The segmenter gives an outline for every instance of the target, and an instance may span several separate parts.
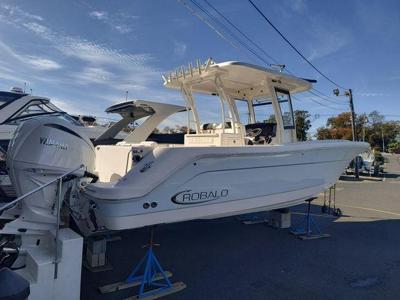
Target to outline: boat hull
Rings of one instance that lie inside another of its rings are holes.
[[[157,224],[177,222],[196,219],[207,219],[293,206],[317,195],[334,184],[351,159],[367,148],[369,144],[338,141],[300,143],[275,146],[223,147],[177,148],[155,150],[152,155],[136,166],[116,184],[107,184],[89,185],[83,194],[85,198],[96,203],[96,214],[101,224],[109,229],[116,230],[135,228]],[[151,163],[149,169],[142,169],[147,164]]]

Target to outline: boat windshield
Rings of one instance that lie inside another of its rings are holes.
[[[1,109],[10,103],[26,95],[27,94],[20,94],[16,93],[6,92],[1,91],[0,94],[0,109]]]
[[[57,116],[69,122],[76,126],[83,126],[82,124],[75,120],[70,116],[66,113],[62,111],[54,105],[46,100],[47,101],[40,99],[36,99],[26,106],[21,110],[9,118],[6,123],[10,125],[18,125],[22,121],[35,116],[44,115],[52,115]]]

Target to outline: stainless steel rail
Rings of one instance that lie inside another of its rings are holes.
[[[46,183],[23,195],[1,207],[0,208],[0,214],[5,211],[9,209],[27,197],[35,193],[56,182],[58,182],[58,190],[57,192],[58,196],[56,200],[57,219],[56,223],[55,242],[55,254],[54,263],[55,267],[54,272],[54,279],[57,279],[58,273],[58,263],[60,262],[59,255],[58,247],[59,237],[60,219],[60,215],[62,200],[62,182],[65,177],[79,170],[84,168],[83,164],[76,168],[75,168]]]
[[[76,168],[65,173],[51,181],[38,187],[31,191],[23,195],[12,201],[1,207],[0,208],[0,215],[3,211],[7,210],[12,207],[17,203],[29,196],[56,182],[77,171],[85,167],[83,166],[85,165],[80,165],[80,167]]]

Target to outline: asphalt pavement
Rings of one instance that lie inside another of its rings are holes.
[[[235,217],[212,220],[201,220],[161,226],[155,230],[155,241],[162,246],[155,248],[155,252],[164,268],[173,273],[172,281],[184,281],[188,287],[176,294],[165,297],[165,299],[209,299],[400,299],[400,158],[392,155],[385,167],[384,177],[376,178],[364,176],[359,180],[355,180],[350,176],[345,176],[337,183],[336,196],[336,206],[342,210],[343,216],[337,217],[321,213],[322,195],[312,204],[312,212],[323,233],[330,233],[330,238],[303,241],[290,234],[288,229],[274,229],[263,224],[244,225]],[[121,233],[122,240],[108,243],[108,258],[114,270],[97,273],[92,273],[83,268],[82,275],[82,299],[120,299],[137,294],[137,289],[133,288],[101,296],[97,289],[98,286],[125,279],[135,265],[146,252],[141,246],[147,243],[150,229],[140,229]],[[292,208],[292,226],[302,224],[305,210],[305,204]]]

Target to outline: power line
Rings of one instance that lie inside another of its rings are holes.
[[[221,27],[232,37],[245,48],[253,54],[264,63],[267,65],[270,65],[270,62],[267,61],[252,49],[245,43],[238,38],[231,30],[218,20],[205,8],[199,4],[196,0],[190,0],[191,2],[205,14],[215,23]]]
[[[308,92],[315,96],[319,97],[319,98],[324,100],[330,103],[337,105],[348,105],[345,103],[340,103],[335,101],[328,98],[326,97],[328,96],[320,96],[315,92],[319,90],[313,89],[309,91]]]
[[[315,99],[309,98],[306,99],[309,100],[322,106],[327,108],[340,111],[344,112],[346,110],[338,108],[334,107],[331,106],[324,103],[322,103]],[[298,101],[301,101],[305,99],[301,99],[292,95],[292,98]],[[310,93],[312,92],[310,91],[309,91]]]
[[[315,88],[313,88],[313,91],[321,95],[321,97],[322,97],[326,98],[327,101],[338,104],[339,105],[348,105],[348,103],[340,100],[338,100],[334,98],[327,95],[319,90]]]
[[[208,5],[219,15],[228,23],[238,32],[247,40],[252,44],[260,51],[271,60],[275,63],[278,64],[277,60],[275,59],[257,44],[253,41],[242,31],[231,21],[226,17],[207,0],[202,0]]]
[[[299,55],[316,71],[322,76],[330,82],[336,86],[340,88],[345,89],[345,88],[338,84],[323,73],[300,52],[279,30],[265,15],[256,5],[252,0],[248,0],[251,4],[258,12],[268,23],[282,38],[286,42],[290,45],[293,50]]]
[[[254,51],[249,45],[242,41],[228,28],[213,16],[211,13],[195,0],[190,0],[193,4],[205,14],[213,22],[220,26],[218,27],[223,27],[234,40],[239,43],[259,59],[265,63],[269,65],[269,63]],[[189,10],[192,14],[198,18],[208,26],[227,42],[236,49],[240,50],[235,44],[235,43],[228,39],[222,32],[217,29],[208,21],[204,18],[198,14],[188,5],[182,0],[178,0],[183,6]],[[211,8],[242,35],[269,58],[275,62],[278,61],[261,48],[258,44],[253,41],[231,21],[226,17],[206,0],[204,0]],[[329,97],[314,88],[312,89],[318,92],[326,98],[326,99],[319,95],[311,91],[306,91],[325,102],[329,102],[333,104],[342,104],[329,99]],[[341,109],[329,106],[314,99],[309,99],[312,101],[322,106],[332,109],[337,110],[341,110]],[[287,68],[286,69],[287,72],[294,76],[297,76]]]
[[[209,6],[220,16],[227,22],[252,44],[269,58],[276,63],[278,63],[276,59],[275,59],[270,55],[256,43],[251,39],[242,31],[231,21],[222,13],[216,8],[207,0],[202,0]],[[346,105],[348,104],[338,102],[336,99],[331,98],[318,90],[314,87],[313,90],[321,95],[321,96],[318,95],[310,91],[310,93],[324,100],[333,104],[342,105]],[[294,75],[291,71],[287,69],[287,71],[293,75]],[[247,45],[246,48],[248,48]]]
[[[199,19],[208,26],[219,36],[232,46],[237,49],[240,49],[236,46],[238,45],[233,44],[228,38],[226,38],[224,34],[220,32],[210,23],[201,16],[198,14],[189,6],[182,0],[176,0],[180,3],[187,9],[196,17]]]

